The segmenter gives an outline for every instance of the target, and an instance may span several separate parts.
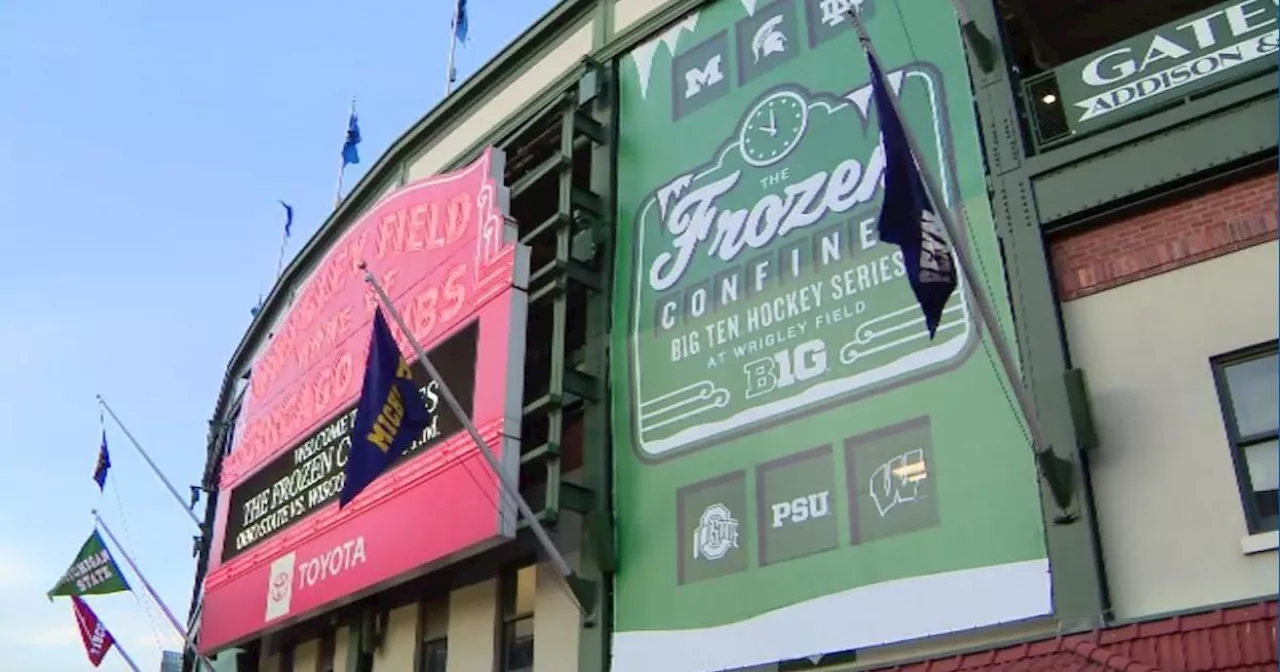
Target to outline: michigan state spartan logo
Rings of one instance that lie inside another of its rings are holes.
[[[956,292],[946,308],[936,340],[930,341],[897,247],[877,240],[875,223],[882,198],[884,159],[868,84],[842,94],[813,92],[797,84],[770,87],[742,108],[719,148],[701,164],[671,176],[642,201],[635,215],[627,348],[633,438],[641,458],[665,459],[950,368],[968,354],[974,334],[964,292]],[[913,123],[930,155],[921,159],[945,168],[939,172],[949,202],[956,194],[940,77],[929,64],[915,64],[886,74]],[[750,35],[736,60],[780,58],[790,47],[787,16],[775,21],[758,11]],[[730,78],[712,55],[702,59],[697,72],[676,78],[677,89],[703,90]]]

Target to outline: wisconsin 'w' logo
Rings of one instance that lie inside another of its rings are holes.
[[[916,501],[919,497],[919,487],[921,482],[929,477],[923,449],[914,449],[891,459],[877,468],[872,474],[869,484],[870,495],[877,508],[879,514],[882,518],[899,504]]]

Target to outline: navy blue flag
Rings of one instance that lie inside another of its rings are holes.
[[[107,440],[104,431],[102,435],[100,450],[96,467],[93,476],[93,480],[99,485],[100,491],[104,489],[108,471],[111,465],[108,449]]]
[[[361,140],[361,136],[358,121],[358,116],[353,107],[349,117],[348,128],[342,150],[343,166],[350,164],[359,164],[360,160],[357,147]]]
[[[911,287],[923,312],[930,339],[935,336],[946,304],[957,286],[957,271],[940,218],[926,191],[918,166],[912,153],[902,121],[896,114],[885,79],[874,57],[868,52],[873,97],[881,130],[885,160],[884,177],[884,200],[878,220],[879,239],[900,246]]]
[[[293,221],[293,209],[291,205],[282,200],[278,200],[284,209],[286,215],[286,219],[284,227],[284,235],[287,239],[291,234],[291,228]]]
[[[371,344],[362,389],[351,436],[352,440],[345,472],[345,481],[339,499],[340,508],[346,505],[388,468],[431,424],[432,418],[411,378],[410,368],[403,358],[379,307],[374,315]]]
[[[468,21],[466,4],[466,0],[457,0],[455,8],[453,28],[455,38],[460,42],[466,43],[468,30]]]

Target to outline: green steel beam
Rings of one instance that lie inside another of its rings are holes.
[[[1261,97],[1274,96],[1277,88],[1274,73],[1241,82],[1173,108],[1164,110],[1138,120],[1054,148],[1026,160],[1028,175],[1037,176],[1048,173],[1069,164],[1073,164],[1135,142],[1168,129],[1174,128],[1208,115]]]
[[[601,587],[589,609],[594,615],[579,637],[579,672],[599,672],[609,667],[612,608],[612,573],[616,564],[612,523],[612,471],[608,392],[604,382],[608,367],[608,341],[613,251],[613,215],[615,186],[616,110],[616,81],[613,62],[605,60],[606,65],[594,64],[584,85],[593,87],[594,92],[583,111],[598,125],[602,137],[592,137],[590,184],[592,199],[580,197],[575,200],[579,207],[592,212],[574,218],[590,232],[594,257],[590,268],[599,282],[587,295],[585,344],[581,363],[573,369],[582,377],[577,382],[594,387],[595,395],[583,395],[582,465],[578,481],[586,490],[595,494],[589,511],[584,514],[583,540],[578,560],[578,574]],[[609,22],[599,30],[598,50],[612,37],[613,0],[601,0],[601,13]]]
[[[1073,459],[1080,517],[1075,524],[1058,525],[1053,521],[1053,502],[1042,481],[1042,505],[1052,574],[1054,611],[1063,632],[1091,629],[1105,620],[1108,607],[1091,494],[1084,490],[1083,458],[1080,454],[1064,377],[1068,367],[1051,272],[1024,162],[1026,150],[1007,63],[999,63],[989,72],[983,74],[971,59],[975,96],[988,165],[988,177],[998,235],[1002,241],[1024,380],[1028,386],[1046,438],[1059,456]],[[969,2],[971,15],[984,34],[1000,40],[996,10],[991,0]]]
[[[1033,189],[1042,225],[1049,225],[1100,208],[1106,208],[1200,175],[1214,172],[1238,161],[1276,149],[1278,132],[1276,121],[1280,113],[1275,84],[1271,82],[1272,89],[1268,94],[1154,133],[1032,178]]]

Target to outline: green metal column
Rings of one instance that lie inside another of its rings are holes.
[[[521,235],[521,242],[543,250],[530,274],[529,291],[530,314],[550,314],[547,390],[527,402],[522,411],[526,424],[546,422],[546,440],[539,445],[522,446],[521,469],[526,474],[542,468],[546,479],[539,518],[549,525],[564,524],[563,511],[571,511],[583,516],[582,543],[576,563],[579,578],[594,586],[580,641],[580,670],[598,672],[608,665],[609,574],[613,567],[612,517],[607,497],[610,479],[608,412],[606,386],[609,301],[608,281],[613,252],[611,222],[614,109],[610,72],[601,64],[587,60],[579,83],[529,126],[546,124],[548,130],[538,135],[558,148],[510,186],[513,199],[535,188],[548,189],[554,183],[556,211]],[[563,477],[564,432],[570,418],[581,414],[583,428],[581,477],[570,481]],[[571,343],[570,334],[585,335],[581,343]]]
[[[579,565],[582,578],[596,581],[599,587],[592,621],[584,624],[579,646],[579,672],[602,672],[608,668],[612,612],[612,574],[615,568],[615,555],[611,496],[612,474],[609,398],[606,384],[608,367],[608,343],[613,255],[614,169],[616,158],[616,80],[612,66],[589,62],[587,74],[580,85],[580,100],[576,118],[581,128],[589,128],[592,136],[590,191],[601,197],[593,213],[582,212],[585,218],[581,246],[588,252],[600,283],[588,296],[586,314],[586,336],[582,370],[593,382],[598,396],[584,408],[582,484],[597,495],[585,518],[584,540]]]
[[[1042,484],[1047,542],[1053,580],[1054,609],[1064,631],[1088,630],[1101,622],[1107,607],[1091,497],[1085,488],[1086,481],[1064,380],[1067,358],[1047,251],[1030,185],[1024,171],[1025,146],[1007,63],[1000,57],[991,72],[983,72],[970,57],[976,102],[988,167],[988,177],[998,235],[1002,241],[1024,377],[1029,385],[1046,438],[1061,457],[1074,458],[1076,493],[1080,517],[1074,524],[1056,525],[1053,519],[1054,506]],[[970,14],[986,37],[999,41],[996,9],[992,0],[969,0]]]

